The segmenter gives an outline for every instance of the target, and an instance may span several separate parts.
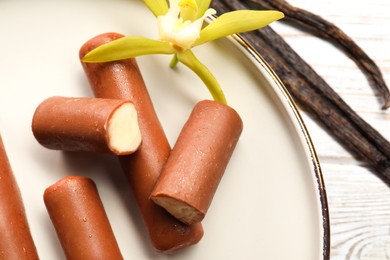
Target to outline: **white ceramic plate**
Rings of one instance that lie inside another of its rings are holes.
[[[223,87],[230,105],[238,111],[244,121],[244,130],[239,143],[204,222],[205,235],[200,243],[177,254],[168,256],[156,253],[151,247],[121,170],[111,156],[98,155],[70,154],[45,149],[36,142],[30,128],[33,112],[40,102],[53,95],[70,96],[92,96],[78,59],[78,50],[85,41],[101,33],[113,31],[129,35],[139,35],[156,38],[154,18],[141,1],[131,0],[46,1],[2,0],[0,4],[0,129],[15,176],[20,187],[33,236],[41,259],[64,259],[63,253],[45,208],[42,197],[45,188],[67,175],[79,175],[91,177],[96,183],[122,252],[126,259],[321,259],[328,256],[329,242],[329,230],[326,200],[320,169],[309,137],[293,103],[278,79],[244,42],[236,39],[222,40],[196,48],[195,53],[213,72]],[[205,87],[195,75],[183,66],[172,71],[168,66],[169,56],[156,55],[138,58],[139,64],[162,123],[172,145],[196,101],[211,98]]]

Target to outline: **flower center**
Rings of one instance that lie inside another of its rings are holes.
[[[199,37],[202,26],[205,18],[215,13],[215,9],[208,9],[200,18],[196,19],[198,15],[198,6],[194,0],[169,0],[170,7],[167,14],[157,17],[157,22],[159,35],[158,36],[160,40],[169,42],[179,51],[183,51],[191,48],[194,43]]]

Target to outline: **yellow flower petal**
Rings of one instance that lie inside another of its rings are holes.
[[[197,18],[196,17],[198,12],[198,8],[197,4],[195,0],[180,0],[179,4],[180,10],[180,18],[182,18],[185,22],[186,20],[193,21]]]
[[[211,0],[197,0],[196,3],[197,1],[198,11],[196,19],[197,17],[197,19],[203,16],[203,15],[209,7],[211,2]]]
[[[102,45],[96,48],[85,55],[83,59],[84,62],[104,62],[132,58],[143,55],[154,54],[172,54],[177,51],[172,47],[170,43],[161,41],[154,40],[142,37],[127,36]]]
[[[156,17],[161,15],[165,15],[167,13],[168,9],[168,5],[166,0],[144,0],[145,5],[147,6]]]
[[[195,42],[194,46],[202,44],[211,41],[236,33],[246,32],[258,29],[268,25],[269,24],[284,17],[284,13],[277,11],[263,11],[243,10],[239,10],[223,14],[203,29],[200,34],[200,38]]]

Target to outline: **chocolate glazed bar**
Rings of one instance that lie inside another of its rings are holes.
[[[26,216],[25,211],[20,192],[13,174],[2,140],[0,135],[0,259],[39,259],[30,231]]]
[[[187,224],[193,224],[201,221],[204,217],[209,207],[243,129],[243,124],[241,118],[235,110],[228,106],[215,101],[203,100],[195,106],[188,120],[184,126],[172,151],[164,167],[160,177],[151,195],[152,199],[181,221]]]
[[[99,195],[95,184],[91,179],[77,176],[69,176],[60,180],[46,189],[44,195],[44,201],[49,214],[66,257],[68,260],[101,259],[111,259],[116,260],[123,259]]]
[[[167,159],[170,153],[171,149],[155,111],[151,100],[135,59],[127,59],[127,60],[103,63],[82,63],[84,69],[90,83],[92,89],[96,97],[103,98],[109,98],[128,99],[134,104],[138,113],[139,125],[143,141],[137,152],[129,156],[121,157],[120,159],[124,172],[128,179],[153,245],[158,251],[167,252],[172,252],[178,249],[197,243],[203,237],[203,229],[200,223],[190,226],[184,224],[173,217],[163,209],[151,201],[149,197]],[[80,59],[82,59],[86,53],[99,46],[124,36],[116,33],[106,33],[98,36],[90,40],[83,45],[80,51]]]

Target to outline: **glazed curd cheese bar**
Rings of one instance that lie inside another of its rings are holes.
[[[44,193],[44,201],[51,220],[55,228],[58,237],[67,259],[72,260],[97,259],[111,259],[116,260],[123,259],[115,237],[102,203],[95,184],[91,179],[77,176],[67,176],[57,182],[46,189]]]
[[[33,239],[31,234],[19,188],[17,184],[3,144],[1,136],[0,137],[0,259],[39,259]]]
[[[139,125],[143,140],[138,150],[132,155],[119,157],[122,167],[130,185],[152,243],[157,251],[169,253],[199,242],[203,235],[203,229],[200,223],[189,226],[179,221],[159,206],[149,199],[151,193],[159,177],[163,167],[171,151],[170,146],[156,113],[147,89],[135,59],[126,59],[126,60],[101,63],[82,63],[83,67],[95,96],[101,98],[127,99],[133,103],[138,113]],[[80,48],[80,60],[84,57],[86,53],[101,45],[124,36],[116,33],[104,33],[89,40]]]
[[[55,96],[47,99],[40,103],[34,114],[32,122],[32,130],[35,137],[38,142],[45,147],[51,149],[69,151],[85,151],[113,153],[117,155],[125,155],[133,153],[137,150],[140,145],[142,140],[138,122],[137,112],[134,106],[130,101],[114,99],[90,98],[80,98]]]
[[[181,221],[189,225],[200,222],[204,217],[210,205],[240,136],[243,128],[242,120],[236,111],[230,107],[219,102],[207,100],[203,100],[196,105],[180,134],[165,165],[158,181],[150,197],[154,202],[163,207],[174,216]]]

